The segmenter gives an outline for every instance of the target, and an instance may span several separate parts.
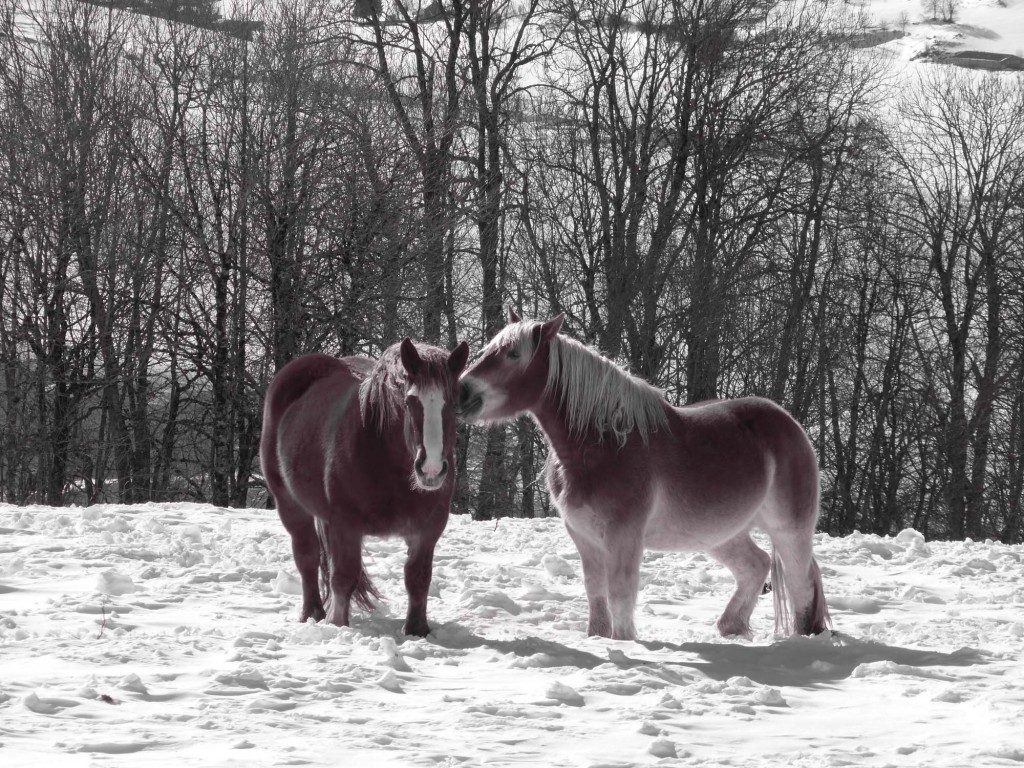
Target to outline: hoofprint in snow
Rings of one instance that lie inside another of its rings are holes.
[[[503,520],[485,523],[454,516],[438,547],[429,612],[435,631],[426,640],[402,637],[404,545],[398,540],[367,539],[367,568],[388,600],[372,614],[356,612],[351,629],[296,621],[300,601],[286,534],[271,510],[234,510],[191,504],[65,508],[0,506],[0,766],[269,766],[273,765],[386,766],[998,766],[1024,763],[1024,547],[994,543],[928,542],[911,530],[894,537],[819,535],[816,548],[837,633],[813,638],[774,636],[770,597],[763,598],[753,617],[753,640],[721,639],[713,626],[733,587],[729,574],[702,554],[647,553],[636,621],[640,643],[586,637],[587,608],[577,554],[558,520]]]

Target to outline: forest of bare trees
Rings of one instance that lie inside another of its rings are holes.
[[[1024,89],[1021,76],[920,65],[911,79],[895,81],[880,58],[842,44],[852,32],[840,3],[755,0],[447,0],[419,4],[290,0],[221,10],[246,24],[217,25],[203,2],[206,24],[193,25],[71,0],[0,0],[0,501],[51,504],[201,500],[228,507],[265,501],[257,458],[263,391],[277,368],[304,351],[375,354],[404,335],[450,346],[464,337],[475,350],[501,326],[508,302],[535,318],[566,312],[566,330],[665,390],[674,403],[760,393],[781,402],[808,428],[822,466],[822,531],[894,533],[910,525],[931,537],[1024,541]],[[461,431],[458,510],[482,518],[549,514],[540,471],[545,450],[531,421],[504,428]]]

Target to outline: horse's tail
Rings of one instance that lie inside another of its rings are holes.
[[[360,562],[360,571],[356,587],[353,593],[352,599],[362,608],[367,611],[372,610],[375,606],[377,601],[382,600],[382,595],[370,579],[365,569]]]
[[[330,596],[330,579],[329,540],[327,534],[327,522],[316,517],[315,526],[320,547],[320,588],[321,600],[326,604]],[[370,579],[362,563],[360,554],[359,573],[357,583],[351,599],[363,610],[369,611],[373,609],[378,601],[383,599],[381,594]]]
[[[817,634],[831,627],[831,620],[824,594],[822,579],[819,567],[815,559],[811,558],[809,579],[812,587],[812,595],[809,605],[796,616],[793,616],[788,596],[789,588],[782,563],[777,551],[773,545],[771,564],[770,580],[774,603],[775,621],[775,632],[789,634],[796,632],[802,634]]]

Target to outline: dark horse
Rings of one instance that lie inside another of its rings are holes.
[[[550,492],[580,553],[590,612],[588,634],[631,640],[643,549],[705,551],[733,572],[738,586],[717,625],[722,635],[749,635],[749,618],[771,569],[777,630],[812,635],[827,629],[829,621],[820,572],[811,551],[818,512],[819,482],[815,451],[800,425],[782,407],[761,398],[742,398],[678,408],[668,403],[660,392],[578,342],[559,334],[562,315],[544,323],[524,321],[510,310],[510,324],[491,341],[462,379],[460,410],[468,421],[503,421],[527,411],[538,421],[550,448],[545,471]],[[774,553],[770,558],[749,536],[754,526],[768,533]]]
[[[409,547],[404,576],[409,602],[404,633],[423,637],[429,632],[426,609],[435,545],[445,528],[455,481],[453,454],[458,380],[469,355],[465,341],[450,352],[428,345],[416,345],[408,338],[388,348],[376,362],[363,356],[336,358],[316,353],[300,357],[283,367],[272,380],[265,398],[260,454],[262,469],[284,527],[291,536],[294,559],[301,578],[303,599],[300,621],[325,619],[336,625],[349,625],[351,599],[368,611],[379,596],[362,565],[362,540],[365,535],[403,537]],[[318,570],[322,561],[329,598],[325,609],[318,582]]]

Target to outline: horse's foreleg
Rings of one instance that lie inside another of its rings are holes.
[[[408,598],[407,616],[403,630],[406,635],[425,637],[430,630],[427,620],[427,599],[432,576],[432,563],[437,537],[428,535],[406,537],[408,552],[404,572],[404,577]]]
[[[642,540],[627,529],[608,534],[607,583],[609,608],[612,622],[611,638],[622,640],[634,640],[636,636],[634,621],[635,608],[639,586],[639,574],[643,551]]]
[[[746,531],[717,548],[710,550],[709,554],[732,573],[736,581],[736,589],[723,613],[716,624],[722,636],[738,635],[746,637],[750,637],[749,621],[765,582],[770,566],[770,557],[754,543]]]
[[[576,545],[581,558],[586,593],[588,601],[589,615],[587,631],[588,636],[612,637],[613,626],[608,601],[608,583],[605,559],[607,555],[602,548],[594,543],[584,534],[575,531],[567,524],[566,529]]]
[[[310,618],[319,621],[325,618],[325,610],[320,593],[318,576],[321,553],[320,542],[316,532],[314,518],[305,513],[301,507],[287,499],[276,499],[278,514],[291,539],[293,557],[300,577],[302,590],[302,605],[299,622],[305,622]]]

